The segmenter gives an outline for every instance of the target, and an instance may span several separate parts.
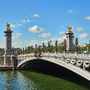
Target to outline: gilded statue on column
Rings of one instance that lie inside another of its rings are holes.
[[[72,33],[71,32],[72,27],[71,26],[66,28],[68,28],[68,33]]]
[[[7,21],[7,26],[6,30],[9,31],[10,31],[10,23],[9,25]]]

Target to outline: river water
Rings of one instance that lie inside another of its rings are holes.
[[[80,80],[75,81],[75,78],[74,80],[68,79],[67,75],[69,76],[69,74],[66,75],[61,73],[60,75],[57,70],[51,70],[53,71],[49,70],[51,71],[48,70],[46,74],[45,71],[39,71],[35,70],[37,71],[33,70],[35,71],[27,70],[16,70],[14,71],[0,71],[0,90],[90,90],[90,88],[85,85],[81,83],[82,81],[78,83],[76,82],[82,80],[84,79],[79,79]],[[70,74],[71,76],[70,77],[73,78],[73,76]],[[75,76],[77,79],[79,78],[77,77],[79,76]],[[66,70],[65,72],[67,73]],[[86,80],[85,82],[87,83]]]

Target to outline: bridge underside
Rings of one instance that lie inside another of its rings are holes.
[[[36,58],[35,60],[31,60],[23,64],[19,67],[19,69],[34,70],[35,72],[39,72],[45,74],[46,74],[60,78],[63,78],[72,82],[74,81],[76,83],[81,85],[86,86],[90,88],[90,82],[81,76],[63,67],[54,63],[47,61],[39,59],[37,60]]]
[[[21,69],[39,69],[52,68],[60,68],[60,66],[54,63],[47,61],[39,59],[34,59],[36,60],[31,60],[24,63],[20,66],[18,67]]]

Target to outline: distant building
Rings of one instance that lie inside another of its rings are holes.
[[[4,53],[4,48],[0,48],[0,55],[3,55]]]
[[[64,43],[63,41],[60,45],[59,43],[59,46],[63,46],[64,44]]]
[[[19,50],[22,50],[19,48],[11,48],[12,53],[16,54],[17,55]],[[0,55],[6,54],[5,53],[5,48],[0,48]]]
[[[84,47],[88,44],[85,43],[83,43],[82,46]]]
[[[22,50],[19,48],[14,48],[13,46],[12,51],[12,53],[17,55],[19,50]]]
[[[83,47],[87,46],[88,44],[90,47],[90,44],[83,43],[82,46]]]
[[[80,46],[84,47],[88,45],[90,46],[90,39],[88,44],[84,43]]]
[[[40,48],[38,47],[43,48],[43,45],[37,47]],[[45,48],[46,48],[45,44],[44,47]]]

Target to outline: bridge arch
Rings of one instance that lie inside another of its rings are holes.
[[[44,66],[44,68],[55,68],[55,64],[57,68],[58,67],[60,66],[56,63],[50,61],[50,60],[39,58],[41,59],[33,58],[29,58],[24,60],[23,60],[16,66],[19,68],[24,68],[24,66],[29,64],[29,65],[33,66],[32,65],[36,66],[33,64],[43,64]],[[53,67],[50,65],[53,64]],[[36,67],[39,68],[41,67]],[[41,68],[43,68],[42,66]],[[49,66],[48,67],[48,65],[49,65]]]
[[[58,59],[45,57],[40,57],[42,58],[39,58],[42,62],[42,60],[46,61],[56,64],[58,67],[58,65],[63,67],[81,76],[90,81],[90,73],[89,73],[86,71],[85,71],[82,69],[73,65],[69,63],[68,64],[65,62]],[[36,60],[38,58],[35,57],[30,57],[28,58],[27,58],[21,61],[17,66],[19,69],[20,66],[25,64],[26,62]]]

